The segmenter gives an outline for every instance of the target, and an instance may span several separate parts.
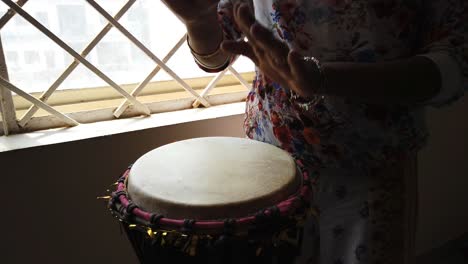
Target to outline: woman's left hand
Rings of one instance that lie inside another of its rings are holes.
[[[276,38],[271,31],[259,24],[256,20],[251,10],[247,4],[234,4],[233,14],[234,20],[238,27],[249,41],[239,41],[225,40],[222,44],[222,49],[230,53],[244,55],[251,59],[268,78],[278,83],[284,87],[291,89],[302,97],[309,98],[315,94],[314,91],[320,81],[320,72],[315,63],[311,61],[305,61],[301,55],[293,50],[290,50],[286,44]]]

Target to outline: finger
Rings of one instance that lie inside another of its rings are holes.
[[[257,45],[262,49],[269,52],[273,56],[279,58],[283,58],[286,62],[289,50],[289,49],[283,42],[277,39],[271,31],[256,22],[251,28],[251,33],[255,38],[256,45]]]
[[[222,50],[223,50],[229,53],[242,55],[247,57],[251,59],[255,64],[258,64],[258,58],[255,53],[252,47],[247,42],[241,41],[225,40],[221,45]]]
[[[256,22],[256,20],[253,14],[247,4],[241,3],[239,3],[235,5],[234,10],[234,17],[235,21],[239,28],[247,37],[251,42],[252,40],[252,36],[250,30],[251,26]]]
[[[235,11],[235,18],[237,22],[239,28],[244,34],[247,38],[250,45],[257,58],[264,58],[265,51],[256,44],[256,37],[250,33],[252,33],[251,29],[254,24],[257,24],[256,20],[252,12],[252,10],[249,5],[245,4],[236,4]]]

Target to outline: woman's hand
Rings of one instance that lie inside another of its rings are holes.
[[[197,23],[204,19],[208,17],[216,17],[217,11],[217,7],[219,0],[162,0],[162,2],[166,4],[185,24]]]
[[[321,78],[319,70],[314,62],[310,61],[305,61],[296,51],[291,51],[287,45],[274,37],[273,33],[256,22],[255,18],[247,4],[235,4],[233,17],[240,30],[244,33],[249,42],[241,41],[224,41],[222,47],[225,51],[235,54],[240,54],[249,57],[265,75],[269,78],[285,87],[293,90],[302,97],[307,98],[311,97],[315,94],[314,90],[318,87]]]
[[[240,41],[224,41],[222,48],[227,52],[244,55],[251,59],[267,77],[285,87],[294,91],[302,97],[307,99],[317,94],[347,98],[365,103],[392,105],[409,105],[420,104],[436,95],[441,88],[441,82],[440,71],[436,64],[422,56],[414,56],[410,58],[370,63],[350,62],[327,62],[322,64],[322,76],[326,76],[326,84],[321,83],[321,74],[315,62],[306,60],[295,51],[290,51],[287,45],[275,38],[272,32],[257,23],[247,4],[236,4],[234,8],[233,18],[238,27],[247,37],[248,42]]]

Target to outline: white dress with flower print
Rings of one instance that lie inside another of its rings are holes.
[[[388,255],[398,246],[387,227],[395,226],[384,222],[392,222],[403,214],[402,209],[388,209],[404,195],[400,185],[402,179],[397,176],[384,179],[376,179],[371,176],[381,168],[415,154],[425,143],[427,136],[422,114],[426,105],[440,106],[449,104],[462,96],[468,87],[468,1],[460,0],[253,0],[255,16],[259,23],[271,30],[276,37],[305,56],[314,56],[323,63],[331,61],[369,63],[395,60],[421,55],[431,58],[441,69],[442,79],[459,81],[444,82],[439,95],[421,105],[396,105],[386,106],[360,103],[344,98],[317,95],[313,100],[313,108],[306,113],[290,101],[288,87],[283,87],[271,80],[258,69],[253,88],[248,95],[244,127],[247,137],[275,145],[304,160],[312,175],[318,178],[314,203],[320,208],[319,226],[307,233],[305,249],[309,256],[300,260],[323,264],[381,263],[402,263]],[[227,37],[236,39],[242,37],[232,21],[232,0],[221,0],[219,6],[219,18]],[[314,244],[314,238],[319,238],[320,243]],[[443,70],[448,67],[454,67],[452,71]],[[312,251],[317,246],[321,247],[319,251]],[[446,75],[456,71],[459,75]],[[375,191],[380,195],[370,195]]]

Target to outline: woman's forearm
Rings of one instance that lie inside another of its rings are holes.
[[[195,21],[186,24],[189,44],[195,54],[208,55],[218,51],[223,40],[223,33],[220,24],[219,24],[215,13],[214,15]],[[201,61],[206,65],[218,66],[224,62],[226,62],[226,59],[229,55],[221,51],[219,55],[218,55],[208,59],[196,58]]]
[[[350,98],[358,101],[370,103],[390,104],[401,103],[406,104],[419,103],[431,98],[441,89],[441,80],[439,71],[437,67],[430,59],[420,56],[412,57],[412,58],[390,62],[370,63],[346,63],[336,62],[324,63],[323,68],[323,72],[326,79],[324,90],[324,94]]]

